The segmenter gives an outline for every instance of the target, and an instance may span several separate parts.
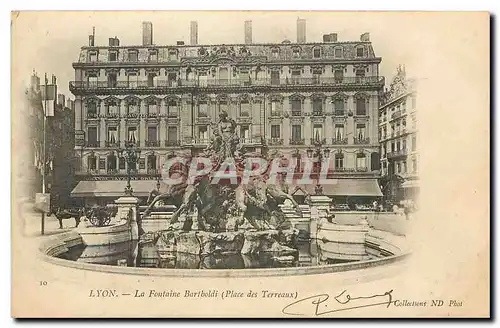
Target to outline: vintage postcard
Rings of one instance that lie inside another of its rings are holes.
[[[12,316],[18,318],[125,318],[225,317],[230,318],[405,318],[409,317],[488,318],[490,314],[490,209],[489,194],[490,18],[487,12],[354,12],[226,11],[50,12],[12,12]]]

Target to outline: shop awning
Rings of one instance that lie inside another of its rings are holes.
[[[327,181],[330,183],[322,185],[323,194],[329,196],[359,196],[378,197],[382,197],[383,195],[376,179],[334,179]],[[303,195],[304,191],[311,195],[315,195],[315,184],[311,184],[309,185],[301,185],[290,188],[293,195]]]
[[[401,188],[418,188],[419,186],[418,180],[408,180],[410,181],[405,181],[401,186]]]
[[[119,197],[124,196],[124,190],[128,182],[123,180],[118,181],[114,180],[112,181],[80,181],[71,193],[71,197]],[[131,186],[133,190],[133,195],[140,197],[144,197],[148,196],[150,191],[156,188],[156,181],[152,180],[139,180],[135,181],[131,181]]]

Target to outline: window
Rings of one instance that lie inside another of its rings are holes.
[[[108,87],[113,88],[117,86],[117,77],[116,73],[108,73],[107,79],[108,81]]]
[[[413,172],[415,172],[415,174],[418,170],[417,165],[417,161],[418,160],[414,159],[412,161]]]
[[[323,112],[323,100],[321,99],[314,99],[313,102],[313,112],[319,114]]]
[[[385,125],[383,128],[383,138],[385,139],[387,135],[387,128]]]
[[[148,60],[151,62],[156,62],[158,58],[157,52],[155,51],[151,51],[149,52],[149,56]]]
[[[118,106],[116,102],[114,101],[109,101],[107,105],[107,114],[110,115],[114,115],[118,114]]]
[[[167,141],[172,145],[177,142],[177,127],[175,126],[168,126],[167,133]]]
[[[147,112],[149,116],[155,116],[157,115],[158,109],[157,102],[154,100],[150,100],[148,103]]]
[[[138,52],[135,50],[130,50],[128,53],[128,61],[133,62],[137,62],[138,60]]]
[[[367,167],[366,162],[366,155],[363,153],[358,153],[356,157],[356,168],[359,169],[365,169]]]
[[[248,101],[249,100],[242,100],[240,104],[240,116],[245,117],[249,117],[250,115],[250,105]]]
[[[281,138],[280,127],[280,125],[272,125],[271,128],[271,138],[276,139],[277,139]]]
[[[250,137],[250,130],[248,125],[244,125],[240,126],[240,138],[242,138],[248,140]]]
[[[278,58],[279,56],[279,49],[275,48],[274,47],[271,51],[271,54],[273,58]]]
[[[203,101],[199,103],[198,108],[198,117],[207,117],[208,115],[208,106],[207,102]]]
[[[412,116],[412,129],[416,129],[417,127],[416,117]]]
[[[365,55],[364,49],[363,47],[360,47],[356,48],[356,56],[359,57],[364,57]]]
[[[407,106],[406,100],[403,100],[401,106],[401,108],[402,112],[406,112]]]
[[[323,134],[322,131],[322,125],[320,124],[314,124],[313,127],[313,136],[314,140],[319,141],[323,140],[322,139]]]
[[[135,114],[139,113],[139,106],[137,100],[133,99],[131,100],[129,100],[127,104],[127,113],[130,114]]]
[[[344,167],[344,163],[343,158],[344,160],[344,155],[342,154],[335,154],[335,169],[343,169]]]
[[[343,99],[335,99],[334,101],[334,105],[335,115],[344,115],[344,106],[345,104]]]
[[[413,136],[412,137],[412,151],[416,151],[417,147],[417,140],[415,135]]]
[[[154,73],[149,73],[148,76],[148,87],[156,87],[157,85],[157,75]]]
[[[118,134],[117,127],[108,127],[108,131],[107,140],[110,144],[116,144],[118,140]]]
[[[96,170],[97,168],[97,160],[96,156],[92,155],[91,155],[87,157],[88,165],[88,169],[91,170]]]
[[[271,116],[279,116],[280,112],[280,103],[277,101],[272,101],[271,104]]]
[[[364,80],[365,74],[365,70],[363,69],[360,69],[356,70],[356,82],[362,82]]]
[[[118,55],[116,51],[110,51],[108,57],[108,61],[112,62],[117,61],[117,59]]]
[[[198,138],[203,141],[207,141],[209,139],[208,136],[208,126],[204,125],[198,127]]]
[[[334,80],[337,82],[342,82],[344,74],[344,71],[342,70],[335,70],[334,73]]]
[[[356,136],[358,139],[359,140],[364,140],[366,137],[366,125],[364,124],[357,124],[356,127]]]
[[[120,157],[119,160],[119,168],[120,170],[124,170],[126,166],[125,165],[125,159],[124,157]]]
[[[96,101],[91,101],[87,102],[87,115],[92,116],[98,115],[97,114],[97,105]]]
[[[280,83],[280,75],[279,71],[272,71],[271,74],[271,84],[274,85],[279,85]]]
[[[208,79],[207,72],[199,72],[198,77],[198,81],[200,86],[207,86],[208,84]]]
[[[335,136],[334,138],[339,141],[344,139],[344,125],[342,124],[336,124],[335,127]]]
[[[402,149],[405,150],[407,149],[407,141],[405,138],[402,142]]]
[[[108,171],[115,171],[117,168],[117,159],[113,152],[107,157]]]
[[[397,141],[396,144],[396,151],[398,151],[399,152],[401,148],[401,144],[400,141]]]
[[[97,128],[98,127],[93,126],[92,127],[88,127],[87,134],[87,139],[89,146],[96,146],[98,145]]]
[[[342,58],[343,54],[343,49],[338,47],[336,49],[335,47],[334,53],[334,57],[337,58]]]
[[[356,115],[361,116],[362,116],[366,115],[366,108],[367,100],[364,98],[357,98],[356,101]]]
[[[292,140],[297,141],[298,141],[302,139],[301,134],[301,125],[292,125]]]
[[[300,80],[301,72],[301,70],[292,70],[291,73],[291,80],[292,84],[299,84]]]
[[[178,51],[175,49],[169,49],[168,54],[168,59],[171,60],[177,60],[178,56]]]
[[[137,143],[138,139],[137,132],[137,127],[128,127],[128,139],[127,137],[128,142],[132,143],[133,144]]]
[[[157,166],[157,157],[154,155],[148,155],[147,158],[147,162],[148,170],[156,170]]]
[[[296,58],[300,57],[300,49],[298,48],[293,48],[292,51],[292,55],[295,59]]]
[[[391,144],[391,152],[395,152],[395,144],[393,141]]]
[[[157,140],[157,127],[155,126],[148,126],[148,141],[151,142],[156,142]]]
[[[398,162],[397,165],[397,173],[401,173],[401,163]]]
[[[177,86],[177,73],[173,73],[171,72],[167,74],[168,87],[169,86]]]
[[[240,71],[239,78],[244,84],[245,85],[249,85],[250,77],[249,72],[247,71]]]
[[[321,56],[321,49],[319,48],[315,48],[313,51],[313,58],[320,58]]]
[[[89,58],[90,62],[95,63],[93,62],[97,62],[98,58],[98,56],[96,52],[90,52],[89,54]]]
[[[402,163],[402,173],[406,173],[407,171],[407,163],[408,162],[404,161]]]
[[[97,75],[96,75],[92,74],[94,75],[89,75],[88,78],[88,83],[90,88],[94,88],[98,86],[98,79]]]
[[[128,86],[131,88],[137,88],[139,84],[139,78],[138,73],[134,72],[129,72],[128,75]]]
[[[301,114],[301,100],[299,99],[292,99],[291,102],[292,116],[300,116]]]
[[[178,115],[177,101],[171,100],[167,103],[167,116],[173,118],[177,117]]]

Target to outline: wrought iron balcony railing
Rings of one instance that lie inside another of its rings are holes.
[[[324,116],[325,114],[323,110],[313,110],[312,112],[312,116]]]
[[[97,119],[99,118],[99,114],[95,112],[87,112],[87,119]]]
[[[268,139],[267,142],[270,145],[283,145],[283,139],[279,138],[270,138],[272,139]]]
[[[151,175],[155,175],[159,174],[159,170],[155,168],[148,168],[147,170],[147,174]]]
[[[319,144],[323,145],[326,144],[326,138],[322,138],[322,139],[320,138],[319,140],[315,138],[310,138],[310,144],[313,145],[317,144],[319,141]]]
[[[169,80],[157,80],[152,84],[147,81],[116,81],[111,82],[105,81],[71,81],[69,85],[71,91],[79,89],[139,89],[189,87],[209,88],[214,87],[242,87],[261,86],[265,85],[269,86],[322,85],[379,85],[384,83],[384,77],[370,76],[368,77],[344,77],[340,78],[330,77],[299,77],[291,79],[287,78],[275,79],[234,79],[180,80],[175,81]]]
[[[361,172],[367,172],[368,170],[368,168],[366,167],[358,167],[357,166],[356,171]]]
[[[391,115],[391,120],[401,117],[402,113],[400,110],[395,112]]]
[[[107,174],[114,175],[119,174],[119,170],[115,168],[108,168],[107,170]]]
[[[139,118],[140,114],[141,113],[135,112],[131,112],[126,114],[126,118]]]
[[[271,111],[271,115],[269,116],[274,117],[282,117],[284,116],[284,112],[282,111]]]
[[[149,112],[151,113],[147,113],[147,117],[150,118],[157,118],[159,116],[157,112]]]
[[[99,174],[99,169],[93,168],[89,168],[88,171],[89,174]]]
[[[305,139],[297,139],[293,138],[289,140],[289,144],[292,145],[304,145],[305,143]]]
[[[291,112],[291,116],[295,116],[295,117],[299,116],[303,116],[305,114],[300,110],[292,110]]]
[[[105,141],[105,147],[112,148],[118,148],[119,146],[119,141]]]
[[[332,144],[335,145],[343,145],[348,143],[348,139],[346,138],[332,138]]]
[[[180,146],[180,144],[181,144],[179,140],[166,140],[165,142],[165,146],[169,147],[173,147]]]
[[[106,116],[106,118],[118,118],[120,117],[119,113],[107,113]]]
[[[345,116],[346,112],[345,110],[335,110],[334,112],[334,116]]]
[[[401,157],[403,157],[407,156],[407,149],[400,149],[402,150],[387,153],[387,158],[389,159],[393,159]]]
[[[160,146],[160,142],[157,140],[146,140],[145,144],[147,148],[148,147],[158,147]]]
[[[354,144],[368,144],[370,143],[370,139],[368,138],[354,138]]]
[[[99,147],[100,143],[99,141],[86,141],[85,146],[88,147]]]

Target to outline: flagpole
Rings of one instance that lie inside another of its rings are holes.
[[[45,91],[44,102],[43,129],[43,153],[42,160],[43,158],[42,175],[42,193],[45,194],[46,190],[45,172],[46,168],[46,127],[47,105],[47,85],[48,83],[47,76],[45,73]],[[44,235],[45,223],[45,213],[46,212],[42,211],[41,224],[41,234]]]

